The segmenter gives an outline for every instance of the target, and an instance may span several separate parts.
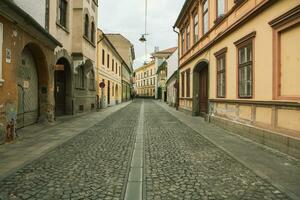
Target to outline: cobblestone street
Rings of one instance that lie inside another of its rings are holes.
[[[135,145],[139,120],[143,118],[143,140],[144,146],[143,165],[143,197],[150,200],[197,199],[231,199],[268,199],[273,200],[290,199],[286,194],[272,184],[257,175],[251,170],[180,121],[151,100],[137,100],[124,108],[114,113],[91,128],[85,131],[58,147],[0,181],[0,200],[12,199],[37,200],[47,199],[51,200],[66,199],[124,199],[130,170],[130,166]]]

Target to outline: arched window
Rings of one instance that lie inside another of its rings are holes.
[[[84,70],[83,66],[79,66],[77,71],[78,73],[77,72],[76,84],[76,88],[83,89],[84,87]]]
[[[91,42],[94,43],[95,41],[95,25],[93,21],[91,24]]]
[[[84,28],[84,34],[88,39],[89,33],[89,18],[87,14],[85,15]]]
[[[89,90],[95,90],[95,75],[93,71],[91,70],[89,74]]]

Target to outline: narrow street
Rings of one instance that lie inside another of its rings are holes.
[[[46,199],[146,199],[267,199],[290,199],[283,192],[259,176],[199,134],[184,124],[151,100],[138,100],[114,113],[90,128],[0,181],[0,199],[35,199],[39,200]],[[142,164],[141,170],[137,170],[133,163],[140,160]],[[139,157],[134,156],[136,151],[143,152]],[[136,187],[127,187],[134,182]],[[143,145],[138,148],[138,142]]]

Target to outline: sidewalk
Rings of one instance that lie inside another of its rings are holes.
[[[154,101],[159,105],[182,122],[206,138],[236,159],[258,175],[268,181],[294,199],[300,199],[300,161],[294,158],[259,144],[252,142],[252,141],[224,130],[218,127],[204,121],[203,118],[187,115],[182,112],[176,111],[174,107],[169,107],[166,103]]]
[[[0,180],[21,168],[25,165],[40,157],[53,149],[58,146],[64,143],[73,137],[88,129],[104,119],[115,112],[125,107],[131,103],[132,101],[124,103],[111,107],[107,108],[98,112],[89,113],[78,116],[68,116],[60,118],[55,122],[51,124],[45,125],[38,124],[23,128],[18,132],[19,138],[14,143],[8,144],[0,145]]]

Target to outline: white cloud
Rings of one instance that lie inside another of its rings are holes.
[[[144,24],[145,2],[144,0],[101,0],[99,4],[99,26],[105,33],[121,33],[133,43],[135,47],[136,59],[135,66],[139,66],[145,59],[145,45],[138,40],[144,31]],[[160,50],[167,48],[177,46],[177,34],[173,32],[172,28],[178,16],[184,2],[184,0],[148,0],[148,24],[147,28],[150,35],[147,38],[148,54],[153,51],[155,46],[159,46]]]

